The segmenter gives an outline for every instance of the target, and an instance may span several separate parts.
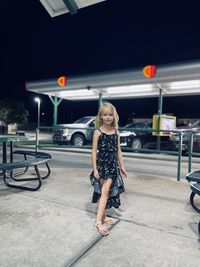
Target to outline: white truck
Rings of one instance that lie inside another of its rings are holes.
[[[87,143],[92,141],[92,137],[93,135],[94,129],[85,129],[89,127],[94,127],[95,123],[95,117],[93,116],[87,116],[79,119],[73,123],[71,124],[61,124],[54,128],[53,137],[53,143],[58,144],[70,144],[75,146],[79,146],[79,147],[84,145]]]

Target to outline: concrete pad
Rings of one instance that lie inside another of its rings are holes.
[[[155,229],[126,222],[119,222],[110,232],[109,237],[104,237],[84,255],[72,266],[81,267],[93,266],[98,267],[104,266],[105,267],[125,267],[123,266],[132,267],[161,267],[172,267],[199,267],[200,257],[200,244],[197,238],[184,237],[178,234],[171,234]]]
[[[119,219],[133,222],[139,224],[147,225],[153,228],[171,232],[172,233],[179,233],[185,236],[191,236],[196,237],[196,233],[191,228],[191,222],[198,222],[199,214],[195,212],[189,204],[190,187],[187,182],[177,182],[172,179],[141,174],[135,174],[125,181],[126,192],[122,196],[122,207],[119,209],[120,215]],[[114,211],[111,215],[115,216]]]
[[[80,251],[96,240],[99,236],[97,232],[91,230],[92,225],[90,217],[87,212],[48,201],[30,197],[19,193],[12,193],[12,196],[8,195],[1,198],[0,207],[0,231],[0,267],[20,267],[35,266],[40,267],[59,266],[63,266]]]
[[[124,180],[126,192],[121,195],[122,206],[117,210],[111,208],[108,213],[119,221],[112,229],[110,235],[102,238],[98,233],[92,230],[97,206],[91,203],[93,190],[89,178],[88,157],[79,155],[85,166],[72,158],[67,166],[65,155],[57,153],[55,159],[50,163],[52,172],[50,177],[44,182],[40,190],[34,192],[30,192],[7,188],[1,181],[0,190],[0,267],[51,266],[55,267],[74,266],[83,266],[87,267],[94,266],[156,266],[199,266],[200,252],[197,229],[197,223],[199,219],[199,214],[193,211],[189,204],[190,186],[186,181],[176,182],[175,178],[165,173],[165,177],[143,173],[129,172],[129,178]],[[29,175],[34,174],[30,169]]]
[[[93,190],[92,186],[90,185],[89,174],[89,170],[84,170],[80,168],[68,168],[52,167],[51,170],[51,174],[49,178],[43,182],[41,189],[35,192],[23,191],[22,193],[28,196],[39,199],[44,200],[50,201],[62,204],[66,206],[77,208],[81,210],[86,210],[95,211],[95,205],[91,203],[92,196]]]

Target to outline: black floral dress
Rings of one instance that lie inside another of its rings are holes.
[[[118,161],[117,155],[118,149],[118,136],[116,130],[115,133],[110,135],[103,132],[99,130],[101,133],[98,139],[98,143],[97,150],[98,148],[97,161],[97,168],[100,178],[105,180],[112,179],[112,183],[110,188],[108,201],[107,202],[106,209],[113,207],[118,208],[120,205],[120,194],[125,191],[124,186],[123,180],[121,176]],[[92,203],[96,203],[101,195],[101,185],[100,180],[96,179],[92,172],[90,176],[91,183],[94,187],[94,191],[92,199]]]

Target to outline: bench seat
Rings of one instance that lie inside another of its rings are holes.
[[[41,186],[42,184],[42,177],[38,168],[38,165],[46,164],[49,159],[48,158],[44,159],[46,158],[33,158],[35,159],[20,161],[12,162],[8,163],[4,163],[0,164],[0,169],[3,173],[3,178],[4,182],[8,187],[20,189],[25,190],[34,191],[38,190]],[[13,171],[14,169],[25,168],[30,168],[28,167],[33,167],[35,170],[36,177],[34,178],[19,178],[17,179],[13,177]],[[33,180],[37,181],[37,183],[35,187],[33,187],[15,184],[12,183],[13,181],[18,182],[31,181],[35,181]],[[11,171],[9,176],[7,175],[7,171]]]
[[[191,205],[195,211],[196,210],[199,214],[200,212],[200,205],[197,205],[195,200],[195,196],[197,195],[200,196],[200,170],[195,171],[191,172],[186,175],[186,179],[191,183],[190,186],[190,187],[192,191],[190,195],[190,201]],[[200,222],[199,220],[198,227],[198,231],[200,235]]]
[[[200,197],[200,183],[192,183],[190,187],[191,187],[192,192],[190,197],[190,201],[192,206],[196,211],[200,213],[200,205],[197,206],[195,203],[194,198],[197,193]],[[200,222],[199,220],[198,229],[199,235],[200,233]]]
[[[186,175],[186,180],[187,178],[188,182],[193,182],[191,181],[195,182],[200,183],[200,170],[195,171],[191,172]]]
[[[49,154],[44,152],[27,150],[17,150],[13,152],[14,153],[12,154],[23,155],[25,160],[28,160],[28,157],[26,156],[30,156],[38,159],[50,159],[53,157]],[[42,177],[42,179],[44,179],[48,178],[51,172],[48,162],[47,160],[45,164],[47,168],[47,172],[45,176],[44,174]],[[25,168],[24,173],[28,170],[29,166],[28,166],[26,167]],[[19,174],[14,174],[13,176],[13,180],[15,176]]]
[[[39,158],[47,158],[51,159],[52,157],[50,154],[43,152],[26,150],[17,150],[12,153],[14,154],[28,155],[33,156]]]
[[[192,191],[196,194],[200,195],[200,183],[192,183],[190,186]]]
[[[45,159],[34,159],[34,160],[18,161],[17,162],[5,163],[0,164],[0,170],[4,171],[5,170],[11,170],[20,168],[29,167],[42,164],[46,163],[48,161]]]

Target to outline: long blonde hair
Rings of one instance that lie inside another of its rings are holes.
[[[95,124],[95,128],[98,129],[102,126],[103,122],[103,120],[101,118],[103,110],[104,107],[108,107],[112,112],[114,119],[112,125],[115,128],[113,129],[118,129],[118,125],[119,117],[115,107],[110,103],[108,102],[102,102],[102,103],[99,109],[98,113],[96,117]]]

